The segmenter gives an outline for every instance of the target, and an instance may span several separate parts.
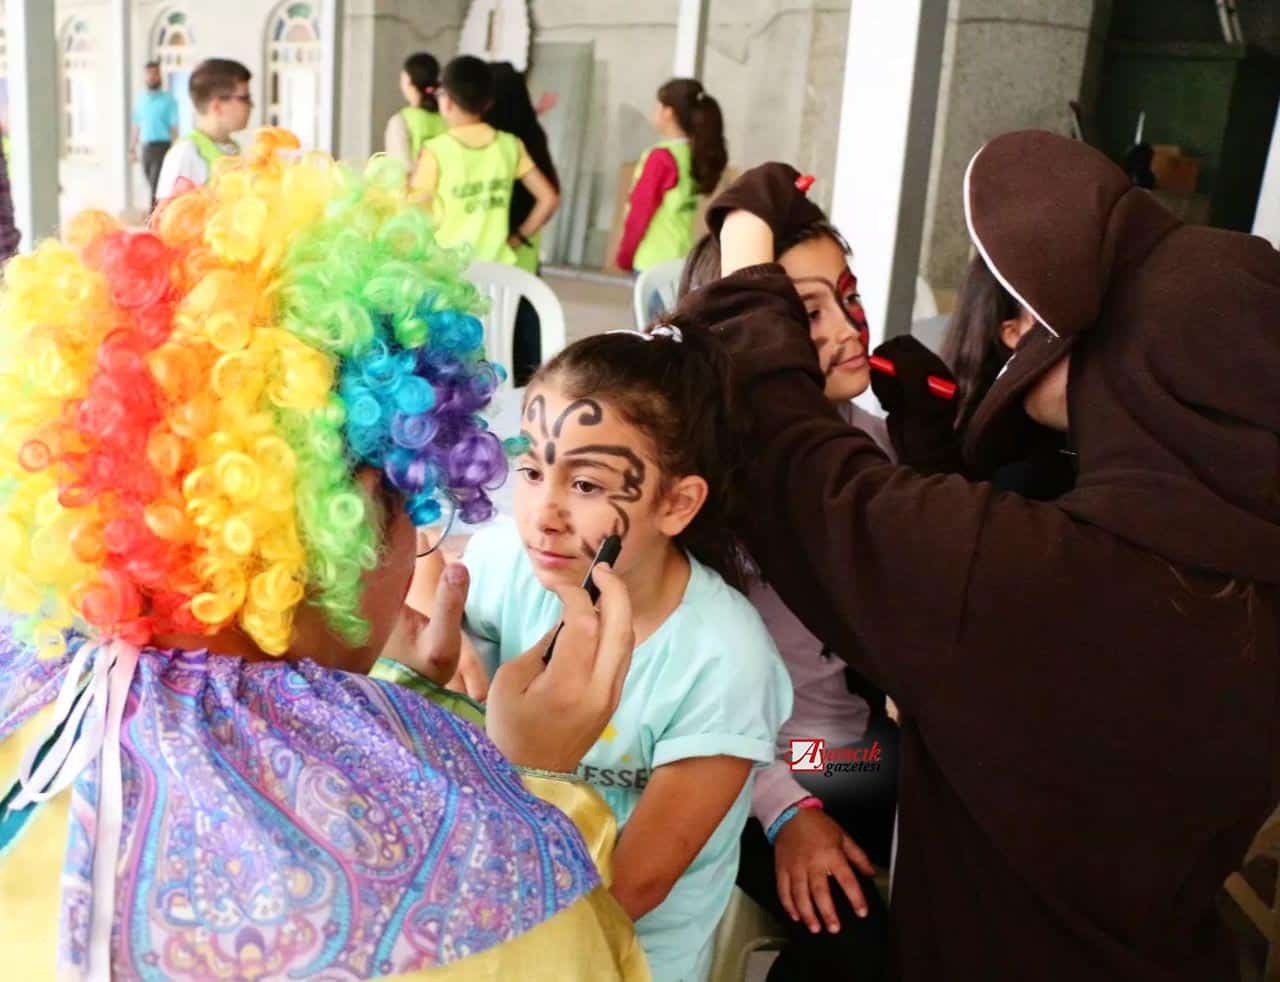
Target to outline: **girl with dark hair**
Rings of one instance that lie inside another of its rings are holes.
[[[560,185],[545,132],[538,119],[538,113],[530,98],[525,78],[509,62],[490,63],[493,82],[493,100],[483,120],[494,128],[514,135],[521,141],[535,166],[558,192]],[[533,306],[521,297],[514,328],[513,373],[516,386],[523,386],[541,361],[539,321]],[[513,185],[509,209],[509,231],[519,241],[518,233],[536,204],[533,196],[521,181]],[[516,266],[536,275],[540,272],[540,230],[514,247]]]
[[[848,666],[838,653],[808,630],[769,583],[753,569],[747,592],[780,651],[795,690],[793,712],[778,734],[774,760],[757,775],[752,794],[751,818],[743,833],[737,884],[787,928],[788,941],[768,973],[770,982],[844,977],[854,964],[858,979],[883,979],[888,961],[888,910],[874,883],[875,865],[888,869],[897,796],[898,726],[888,717],[885,694]],[[796,288],[824,379],[823,394],[844,420],[873,436],[883,453],[896,454],[884,421],[851,401],[870,385],[865,318],[845,239],[815,205],[805,201],[806,212],[778,241],[774,256]],[[875,755],[874,765],[839,776],[793,770],[792,740],[822,740],[826,748],[850,759]],[[710,233],[699,241],[687,257],[679,289],[680,299],[720,279],[721,257],[718,240]],[[821,866],[837,883],[811,887],[808,869]]]
[[[1035,316],[1002,285],[980,254],[972,257],[942,347],[942,358],[953,370],[958,387],[955,432],[950,435],[955,469],[962,469],[958,453],[964,429],[1021,340],[1037,323]],[[1076,473],[1062,437],[1047,430],[1028,442],[1024,456],[999,468],[990,478],[999,487],[1036,500],[1052,500],[1071,488]],[[912,403],[927,403],[927,396],[917,394]],[[937,443],[947,439],[946,434],[937,434]]]
[[[438,111],[435,92],[440,80],[440,67],[436,58],[427,52],[419,52],[409,56],[403,64],[400,76],[400,89],[407,104],[389,119],[385,130],[384,141],[385,153],[406,163],[407,173],[412,173],[423,145],[429,140],[445,131],[446,126]]]
[[[521,416],[526,450],[515,462],[514,523],[483,530],[470,540],[464,558],[473,580],[464,613],[489,672],[553,630],[563,615],[556,591],[581,583],[602,540],[620,535],[623,548],[613,568],[630,592],[637,647],[612,724],[584,758],[578,773],[602,794],[622,829],[614,855],[612,892],[632,918],[656,980],[706,979],[714,933],[732,891],[738,866],[740,832],[750,811],[753,768],[773,761],[776,733],[791,709],[791,684],[759,615],[733,586],[742,583],[741,552],[727,528],[731,484],[739,459],[724,354],[710,337],[689,338],[661,325],[648,334],[625,331],[591,337],[571,345],[539,369],[529,386]]]
[[[942,346],[942,358],[953,370],[958,385],[957,427],[962,427],[978,405],[1013,352],[1022,334],[1034,324],[1034,319],[998,281],[980,255],[975,254],[966,273]]]
[[[537,112],[530,98],[525,78],[509,62],[490,63],[493,85],[493,102],[483,115],[484,121],[495,129],[510,133],[520,139],[536,167],[559,192],[560,184],[551,154],[546,133],[539,122]],[[518,182],[513,189],[510,205],[510,228],[513,233],[517,232],[534,207],[533,195]],[[539,247],[541,236],[541,230],[516,249],[516,265],[536,275],[539,268]]]
[[[713,193],[727,164],[727,150],[723,130],[723,117],[718,103],[695,79],[672,79],[659,88],[652,121],[663,140],[644,154],[637,165],[623,232],[616,259],[619,269],[640,271],[658,263],[682,257],[689,251],[698,196]]]

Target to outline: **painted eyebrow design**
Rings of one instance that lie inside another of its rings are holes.
[[[625,447],[605,445],[587,445],[566,451],[564,457],[580,457],[595,454],[601,454],[622,457],[634,465],[643,468],[643,463],[635,452]]]
[[[580,466],[589,467],[606,470],[616,474],[622,474],[622,469],[603,461],[581,456],[573,451],[564,453],[564,458],[573,458],[574,463]]]

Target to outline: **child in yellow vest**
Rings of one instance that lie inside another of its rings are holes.
[[[727,149],[723,134],[723,119],[719,105],[695,79],[671,79],[658,90],[652,122],[663,139],[643,155],[637,165],[622,236],[616,258],[619,269],[641,271],[662,262],[686,256],[692,245],[693,224],[699,196],[713,192],[727,164]]]
[[[214,162],[222,156],[238,154],[241,150],[231,135],[246,128],[253,103],[249,90],[251,72],[238,61],[214,58],[203,61],[192,74],[189,83],[189,93],[196,112],[195,128],[172,145],[165,156],[156,187],[156,199],[162,200],[173,195],[180,178],[200,186],[208,182]]]
[[[539,171],[519,138],[484,124],[482,117],[493,99],[493,81],[490,66],[476,57],[460,56],[446,66],[437,95],[440,110],[449,131],[425,142],[411,186],[416,197],[430,204],[437,226],[437,238],[443,245],[470,244],[476,259],[516,265],[515,249],[529,241],[550,218],[559,204],[559,195],[546,176]],[[516,180],[521,182],[534,198],[534,206],[521,226],[513,231],[508,228],[511,193]]]
[[[389,119],[385,129],[384,146],[386,153],[404,162],[408,174],[412,175],[422,149],[428,140],[445,132],[447,127],[439,112],[435,93],[439,82],[440,71],[437,59],[427,52],[418,52],[408,57],[403,64],[400,76],[400,88],[407,104]]]

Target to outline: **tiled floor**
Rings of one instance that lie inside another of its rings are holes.
[[[632,301],[632,281],[627,277],[607,277],[595,271],[581,276],[572,271],[543,269],[543,277],[559,298],[565,313],[568,339],[570,343],[583,337],[609,330],[633,328]]]

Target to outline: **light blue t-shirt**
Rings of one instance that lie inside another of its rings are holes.
[[[715,573],[691,558],[691,575],[681,603],[652,636],[636,648],[617,711],[598,743],[585,755],[578,773],[602,794],[623,830],[655,768],[686,758],[727,755],[767,764],[773,760],[775,735],[791,711],[791,683],[771,639],[754,607]],[[710,966],[713,934],[734,887],[739,859],[739,839],[749,814],[753,774],[730,810],[663,902],[635,925],[656,982],[681,982],[706,979]],[[489,672],[525,651],[560,620],[560,599],[540,585],[513,525],[506,523],[480,531],[468,544],[464,558],[472,576],[465,617]]]
[[[177,103],[171,94],[163,90],[148,90],[138,94],[134,105],[132,117],[134,122],[139,128],[139,138],[142,143],[172,141],[172,130],[177,128],[179,117]]]

